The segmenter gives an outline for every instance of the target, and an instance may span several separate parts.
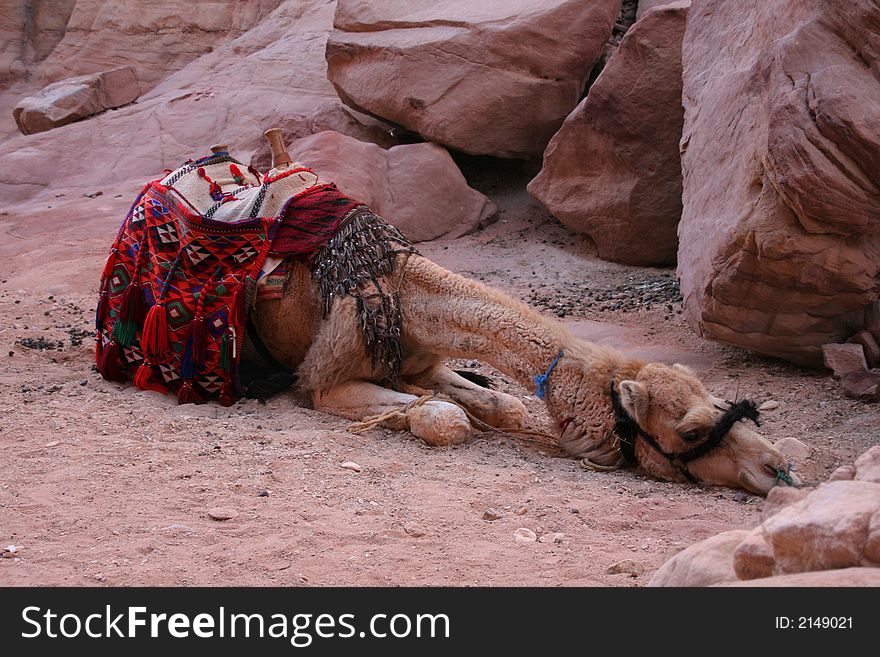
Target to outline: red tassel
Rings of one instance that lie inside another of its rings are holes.
[[[131,321],[138,326],[144,321],[145,314],[143,294],[138,281],[133,281],[127,288],[122,299],[117,320]]]
[[[167,393],[168,389],[163,385],[151,381],[154,370],[146,361],[141,364],[136,373],[133,381],[135,386],[143,390],[154,391],[162,393]]]
[[[103,378],[110,381],[123,381],[127,378],[122,365],[120,358],[118,345],[114,341],[110,341],[103,349],[98,365],[98,369]]]
[[[204,365],[206,356],[207,340],[207,331],[204,319],[200,316],[196,316],[193,320],[190,325],[192,341],[192,355],[193,363],[198,367]]]
[[[101,361],[103,352],[103,340],[99,334],[96,341],[95,356],[96,367],[100,368]]]
[[[192,381],[188,380],[187,379],[179,390],[177,396],[179,404],[185,404],[189,403],[198,404],[204,403],[204,401],[194,388]]]
[[[232,406],[238,399],[236,395],[234,395],[231,384],[228,380],[223,383],[220,396],[218,400],[221,405],[227,407]]]
[[[235,182],[240,185],[244,182],[244,178],[241,171],[234,163],[230,163],[229,168],[230,166],[230,171],[232,175]]]
[[[248,313],[245,290],[247,289],[246,278],[239,287],[234,297],[231,310],[231,316],[230,320],[233,326],[237,328],[241,328],[246,324]]]
[[[147,359],[155,363],[167,361],[169,351],[167,317],[164,304],[157,303],[150,308],[146,316],[143,327],[141,341],[142,348]]]

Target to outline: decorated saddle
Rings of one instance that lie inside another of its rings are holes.
[[[258,280],[284,281],[287,261],[306,262],[320,285],[323,315],[329,314],[334,299],[351,294],[357,298],[366,347],[375,365],[385,369],[389,379],[396,378],[400,364],[400,316],[395,293],[387,292],[378,280],[394,270],[397,254],[416,252],[411,243],[389,224],[306,167],[295,165],[263,175],[222,152],[189,162],[144,186],[122,223],[103,270],[96,316],[98,370],[105,379],[121,381],[132,380],[137,387],[176,395],[180,403],[198,403],[214,399],[229,406],[244,395],[238,372],[248,314],[256,301]]]

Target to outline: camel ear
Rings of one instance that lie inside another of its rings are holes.
[[[677,363],[672,366],[672,368],[688,375],[694,377],[696,376],[694,372],[691,368],[681,364]]]
[[[646,416],[649,404],[649,397],[647,389],[643,384],[632,380],[624,380],[619,385],[619,391],[621,402],[624,408],[633,418],[637,420]]]

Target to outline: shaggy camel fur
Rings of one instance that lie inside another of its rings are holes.
[[[533,376],[544,373],[560,351],[564,353],[547,381],[545,400],[549,414],[560,429],[559,444],[572,455],[602,466],[622,465],[611,395],[612,384],[628,414],[669,454],[685,452],[710,432],[723,414],[718,402],[685,366],[633,361],[611,348],[576,339],[564,327],[501,292],[455,274],[418,255],[400,256],[395,276],[384,282],[399,291],[404,355],[398,392],[381,386],[385,373],[372,369],[352,297],[337,298],[327,319],[322,319],[317,285],[304,265],[294,265],[283,299],[258,302],[253,315],[259,335],[278,361],[297,372],[300,389],[311,395],[314,408],[354,420],[400,410],[386,425],[408,430],[431,445],[449,445],[464,442],[476,433],[463,408],[484,422],[497,427],[525,427],[527,415],[524,405],[513,396],[483,388],[457,375],[443,364],[445,357],[478,359],[508,375],[527,388],[534,390]],[[797,483],[781,453],[743,422],[736,421],[717,447],[686,465],[689,476],[704,483],[743,488],[764,495],[782,478]],[[638,465],[661,479],[680,481],[688,476],[642,439],[634,443]],[[413,404],[426,390],[441,394],[457,403],[439,400]]]

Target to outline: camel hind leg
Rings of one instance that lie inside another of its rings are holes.
[[[412,404],[420,398],[413,395],[397,392],[363,380],[355,380],[342,383],[327,389],[313,392],[314,409],[357,421],[387,413],[391,416],[381,424],[390,428],[409,431],[429,444],[436,446],[446,446],[465,442],[476,434],[462,408],[449,402],[434,400],[418,405]]]
[[[527,425],[528,413],[522,402],[511,395],[482,387],[466,379],[444,365],[438,364],[418,375],[408,378],[408,382],[420,387],[430,389],[445,395],[466,408],[471,414],[492,427],[501,428],[522,428]]]

